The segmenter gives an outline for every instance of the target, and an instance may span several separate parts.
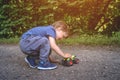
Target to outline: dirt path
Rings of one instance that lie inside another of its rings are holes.
[[[25,56],[20,50],[18,45],[0,45],[0,80],[120,80],[120,48],[118,47],[100,47],[82,46],[64,46],[66,47],[61,46],[62,48],[65,52],[69,52],[76,55],[80,59],[80,63],[76,65],[74,65],[70,67],[66,67],[57,64],[58,66],[58,68],[54,70],[42,71],[43,70],[32,69],[24,62],[24,58]],[[56,58],[62,59],[58,56],[56,55],[52,55]]]

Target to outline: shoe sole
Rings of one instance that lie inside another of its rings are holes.
[[[50,67],[46,68],[42,67],[37,67],[38,69],[43,70],[49,70],[56,69],[58,67],[56,66],[54,67]]]
[[[31,65],[25,56],[25,62],[28,63],[31,68],[36,68],[38,66],[31,66]]]

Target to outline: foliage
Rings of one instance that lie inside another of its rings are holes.
[[[19,36],[27,30],[35,26],[44,25],[48,25],[58,20],[63,20],[67,22],[70,26],[70,30],[72,34],[93,34],[101,32],[105,34],[109,34],[112,35],[112,33],[120,30],[119,26],[120,26],[119,22],[120,20],[119,15],[120,17],[120,1],[118,0],[0,0],[0,37],[3,38],[1,37],[7,38]],[[113,29],[116,28],[115,30]]]

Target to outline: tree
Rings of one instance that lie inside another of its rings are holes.
[[[71,33],[85,33],[92,34],[100,32],[104,32],[107,33],[108,31],[109,30],[112,34],[114,26],[113,28],[110,27],[114,25],[118,26],[116,22],[116,18],[118,23],[120,14],[120,2],[116,0],[0,0],[0,37],[4,37],[5,36],[7,38],[17,36],[19,36],[27,30],[35,26],[44,25],[48,25],[58,20],[62,20],[66,21],[69,25],[70,27]],[[118,30],[118,27],[117,28]]]

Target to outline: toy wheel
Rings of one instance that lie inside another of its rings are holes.
[[[68,66],[68,67],[73,65],[73,61],[71,59],[69,60],[65,59],[67,60],[62,60],[62,65],[64,66]]]
[[[73,62],[71,61],[69,61],[68,65],[71,66],[73,65]]]
[[[73,61],[74,64],[78,64],[79,63],[79,59],[77,58],[76,57]]]

